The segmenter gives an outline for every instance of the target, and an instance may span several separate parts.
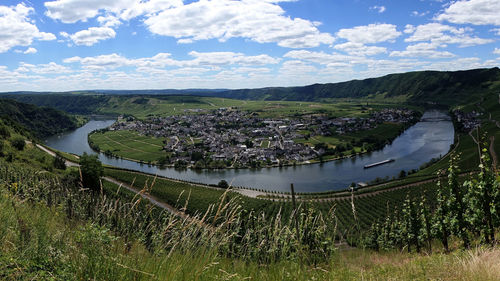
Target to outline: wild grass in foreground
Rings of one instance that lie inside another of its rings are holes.
[[[344,249],[315,264],[311,264],[293,259],[267,263],[243,260],[239,258],[222,257],[216,250],[204,247],[187,251],[175,250],[168,253],[151,252],[145,248],[141,240],[127,240],[105,227],[88,221],[68,220],[66,213],[58,207],[23,200],[2,188],[0,195],[0,279],[5,280],[427,280],[431,279],[444,280],[500,280],[500,250],[496,248],[480,248],[468,251],[459,251],[449,254],[420,255],[395,252],[376,253],[372,251],[359,249]]]

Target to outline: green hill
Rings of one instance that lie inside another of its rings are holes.
[[[3,93],[4,97],[13,98],[22,102],[30,103],[42,106],[49,106],[72,113],[83,114],[95,113],[103,106],[110,101],[109,96],[165,96],[180,95],[217,97],[248,100],[325,101],[338,98],[387,98],[402,97],[409,103],[437,103],[449,106],[473,102],[478,100],[478,94],[496,93],[500,91],[500,69],[497,67],[489,69],[479,69],[460,71],[420,71],[387,75],[382,77],[336,83],[319,84],[297,87],[274,87],[251,89],[223,90],[219,89],[191,90],[170,90],[96,91],[57,93],[39,93],[27,92]]]
[[[398,74],[392,74],[381,77],[337,83],[317,84],[301,87],[286,87],[232,90],[223,92],[207,94],[220,97],[240,99],[284,100],[295,101],[318,101],[336,98],[364,98],[376,95],[384,95],[384,97],[391,97],[404,96],[408,97],[408,101],[417,103],[426,102],[439,103],[449,105],[471,100],[476,93],[488,91],[500,91],[500,68],[480,69],[462,71],[447,72],[437,71],[423,71]]]
[[[0,118],[4,120],[7,123],[18,128],[22,127],[31,133],[33,136],[42,138],[68,130],[77,128],[77,123],[76,118],[70,116],[61,111],[50,108],[43,107],[41,108],[34,105],[19,102],[14,100],[4,99],[0,99]]]

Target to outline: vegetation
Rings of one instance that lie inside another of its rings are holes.
[[[437,199],[434,212],[432,206],[425,204],[426,200],[422,199],[422,203],[419,207],[416,202],[417,198],[411,198],[408,194],[404,203],[401,215],[396,212],[388,215],[384,221],[375,222],[372,226],[370,233],[366,238],[365,245],[376,250],[395,248],[401,249],[406,247],[408,251],[414,246],[417,252],[421,251],[423,245],[428,244],[428,252],[432,251],[431,245],[432,239],[438,239],[447,253],[450,249],[450,242],[453,237],[460,240],[463,247],[467,249],[471,247],[473,241],[478,244],[495,244],[495,233],[500,226],[500,183],[493,172],[487,148],[481,149],[480,172],[477,177],[467,180],[461,184],[458,177],[459,170],[457,163],[457,156],[453,155],[450,159],[447,174],[447,184],[443,184],[440,178],[437,185]],[[442,177],[441,172],[437,176]]]
[[[28,135],[32,135],[35,137],[42,138],[68,130],[77,128],[77,120],[60,111],[50,108],[40,108],[33,105],[23,103],[12,100],[4,99],[0,99],[0,117],[3,121],[5,123],[19,131],[25,129]],[[5,129],[0,129],[0,134],[5,135]]]
[[[102,185],[100,179],[104,173],[104,169],[101,163],[98,159],[98,155],[89,155],[85,152],[80,158],[80,163],[81,177],[82,185],[85,187],[90,189],[95,192],[100,189]]]

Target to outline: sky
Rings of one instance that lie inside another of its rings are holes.
[[[1,0],[0,5],[0,92],[15,91],[66,91],[108,89],[128,89],[253,88],[276,86],[298,86],[316,83],[328,83],[382,76],[387,74],[421,70],[460,70],[500,66],[500,0],[234,0],[70,0],[30,1]]]

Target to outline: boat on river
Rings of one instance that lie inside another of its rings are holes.
[[[386,159],[386,160],[370,164],[365,165],[364,168],[365,169],[371,168],[374,167],[385,164],[390,163],[395,161],[395,159]]]

